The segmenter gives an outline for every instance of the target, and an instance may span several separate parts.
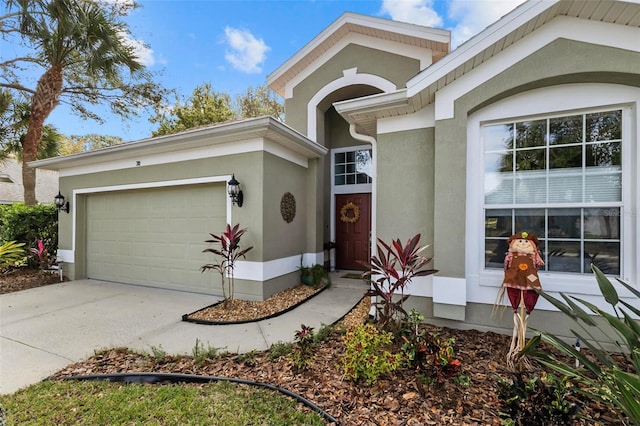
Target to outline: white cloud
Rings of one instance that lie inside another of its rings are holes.
[[[154,51],[150,48],[143,42],[139,40],[132,39],[127,37],[126,42],[133,47],[134,51],[134,55],[139,59],[137,60],[146,67],[150,67],[155,64]]]
[[[466,0],[451,0],[448,3],[448,18],[455,25],[451,28],[452,34],[452,47],[456,47],[499,19],[525,1],[526,0],[478,0],[474,1]]]
[[[433,8],[433,0],[383,0],[381,12],[388,15],[394,20],[431,27],[442,27],[443,20]]]
[[[381,12],[388,15],[394,20],[438,28],[447,27],[452,33],[452,48],[455,48],[515,8],[515,7],[527,0],[449,0],[445,1],[441,0],[383,0]],[[439,14],[433,6],[436,1],[442,2],[447,15],[446,19]]]
[[[266,58],[266,54],[270,49],[262,39],[256,39],[249,31],[225,27],[225,41],[230,48],[225,55],[226,60],[237,70],[247,73],[260,73],[262,70],[261,66]]]

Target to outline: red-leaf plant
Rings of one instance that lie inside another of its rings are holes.
[[[404,289],[411,281],[415,277],[431,275],[438,271],[433,269],[423,269],[434,259],[420,255],[429,246],[419,246],[421,235],[417,234],[403,245],[400,239],[393,240],[389,245],[378,237],[377,256],[372,256],[369,263],[365,263],[368,269],[362,275],[370,284],[370,288],[365,295],[376,297],[377,321],[379,327],[393,331],[398,331],[398,321],[408,315],[402,305],[410,296],[404,294]],[[401,314],[402,318],[398,318]]]
[[[36,248],[29,248],[29,252],[33,254],[37,262],[40,269],[44,270],[48,269],[51,263],[50,260],[51,260],[47,249],[42,239],[38,239],[36,243]]]
[[[202,266],[201,271],[212,270],[219,272],[221,276],[221,282],[223,293],[224,301],[230,300],[234,300],[234,274],[235,262],[241,258],[245,258],[246,253],[254,247],[251,247],[240,251],[239,245],[241,237],[246,233],[247,229],[240,229],[239,223],[232,227],[227,223],[225,232],[219,235],[211,234],[212,239],[204,242],[209,243],[220,243],[220,248],[208,248],[202,251],[218,256],[218,262],[209,264]],[[225,289],[225,276],[229,278],[227,282],[228,289]]]

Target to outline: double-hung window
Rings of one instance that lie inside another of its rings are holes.
[[[590,274],[590,263],[594,264],[608,274],[619,275],[622,267],[621,244],[622,224],[621,215],[623,207],[622,169],[623,143],[622,138],[623,114],[621,109],[602,109],[561,115],[487,124],[482,127],[484,146],[484,188],[485,268],[502,268],[504,257],[507,251],[507,238],[514,233],[524,231],[536,234],[540,240],[539,248],[545,262],[544,271]]]

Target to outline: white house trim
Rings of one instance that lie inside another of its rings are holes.
[[[109,186],[80,188],[73,190],[72,200],[72,206],[77,206],[77,202],[78,196],[99,193],[141,189],[161,188],[165,187],[202,184],[208,183],[227,182],[233,176],[227,175],[216,176],[197,178],[149,182],[132,184],[114,185]],[[58,252],[61,260],[68,263],[74,263],[76,247],[77,223],[77,208],[72,208],[72,250],[59,250]],[[226,201],[226,223],[232,224],[232,203],[230,197],[225,197]]]
[[[423,69],[432,64],[432,50],[400,43],[368,36],[362,34],[350,33],[316,59],[301,72],[285,84],[285,99],[292,98],[295,87],[328,62],[330,58],[334,56],[350,44],[353,44],[365,47],[384,51],[418,60],[420,61],[420,69]]]
[[[411,97],[433,84],[438,80],[462,65],[469,59],[478,54],[491,45],[527,23],[531,19],[554,6],[559,0],[528,1],[509,13],[454,50],[442,59],[423,71],[407,82],[408,96]]]
[[[509,49],[498,54],[469,73],[439,90],[436,95],[437,100],[435,114],[436,121],[454,117],[454,102],[465,94],[478,87],[501,72],[528,57],[541,48],[560,38],[640,52],[640,29],[636,28],[569,17],[557,17],[525,38],[514,44]],[[411,97],[414,93],[414,89],[408,86],[407,94]]]
[[[621,261],[621,274],[624,280],[633,284],[638,282],[638,265],[640,258],[638,239],[639,229],[638,212],[640,201],[640,175],[637,170],[637,165],[640,161],[640,153],[637,127],[640,122],[638,107],[640,100],[640,89],[610,84],[571,84],[538,89],[515,95],[491,105],[471,115],[467,123],[467,147],[465,268],[469,302],[492,303],[503,276],[502,271],[484,270],[484,257],[483,178],[484,172],[481,127],[485,123],[559,113],[583,112],[590,109],[619,108],[623,109],[623,192],[622,196],[624,208],[621,228],[623,257]],[[585,299],[597,304],[602,301],[595,278],[588,274],[583,275],[542,272],[540,276],[543,288],[552,293],[563,292],[583,295]],[[555,310],[547,301],[539,300],[539,309]]]
[[[317,107],[319,103],[329,95],[337,90],[348,86],[360,84],[372,86],[377,88],[385,92],[391,92],[397,89],[394,83],[376,75],[363,73],[357,73],[357,68],[343,70],[343,77],[334,80],[323,87],[311,98],[307,105],[307,136],[312,142],[317,142],[317,136],[318,114]]]
[[[98,163],[82,165],[66,168],[59,171],[59,177],[65,177],[120,170],[145,166],[160,165],[207,158],[213,158],[244,153],[265,151],[298,165],[307,168],[309,163],[307,157],[289,150],[278,144],[262,138],[253,139],[184,150],[178,150],[166,153],[150,154]]]
[[[403,131],[435,127],[435,105],[431,104],[412,114],[409,114],[386,118],[382,118],[378,120],[377,125],[378,134],[385,134]]]

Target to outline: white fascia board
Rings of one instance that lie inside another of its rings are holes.
[[[393,92],[376,94],[360,98],[356,98],[332,103],[338,113],[345,116],[354,113],[369,113],[386,110],[392,108],[396,108],[410,105],[410,101],[406,96],[406,89],[402,89]]]
[[[266,150],[285,159],[306,167],[308,158],[317,158],[326,154],[326,148],[308,139],[303,135],[271,117],[264,117],[253,119],[184,132],[179,134],[128,143],[94,151],[30,162],[29,167],[58,170],[61,176],[66,176],[173,162]]]
[[[385,40],[357,33],[352,33],[347,35],[338,42],[332,46],[292,78],[285,83],[284,98],[289,99],[293,97],[293,89],[350,44],[353,44],[373,49],[384,51],[418,60],[420,63],[420,69],[423,69],[432,64],[432,50],[409,45],[389,40]]]
[[[86,174],[119,170],[140,167],[174,163],[179,162],[254,152],[265,151],[298,165],[307,168],[309,159],[305,156],[287,149],[278,143],[260,138],[233,142],[225,144],[166,153],[143,155],[134,158],[101,162],[62,169],[58,172],[60,177],[66,177]]]
[[[287,61],[267,76],[267,85],[270,86],[276,82],[305,58],[324,43],[343,26],[350,24],[362,26],[377,30],[390,32],[418,38],[430,40],[442,43],[450,43],[450,31],[385,19],[378,18],[347,12],[337,19]],[[382,39],[376,39],[382,43]]]
[[[484,83],[496,75],[549,44],[558,39],[568,39],[598,45],[608,46],[631,51],[640,52],[640,29],[632,27],[568,17],[558,17],[540,28],[533,33],[479,66],[469,73],[436,92],[436,103],[435,117],[437,121],[454,117],[454,104],[457,99]]]
[[[149,166],[179,162],[192,160],[259,151],[263,149],[264,143],[262,139],[257,138],[255,139],[212,146],[164,153],[152,154],[142,154],[136,157],[107,161],[96,163],[86,164],[64,168],[59,170],[59,177],[65,177],[127,169],[145,166]]]
[[[397,132],[435,127],[435,105],[431,104],[412,114],[408,114],[394,117],[382,118],[377,121],[377,135]]]
[[[454,50],[442,59],[418,74],[407,82],[408,97],[412,97],[428,87],[478,54],[532,19],[557,4],[561,0],[531,0],[519,6],[496,22]]]

